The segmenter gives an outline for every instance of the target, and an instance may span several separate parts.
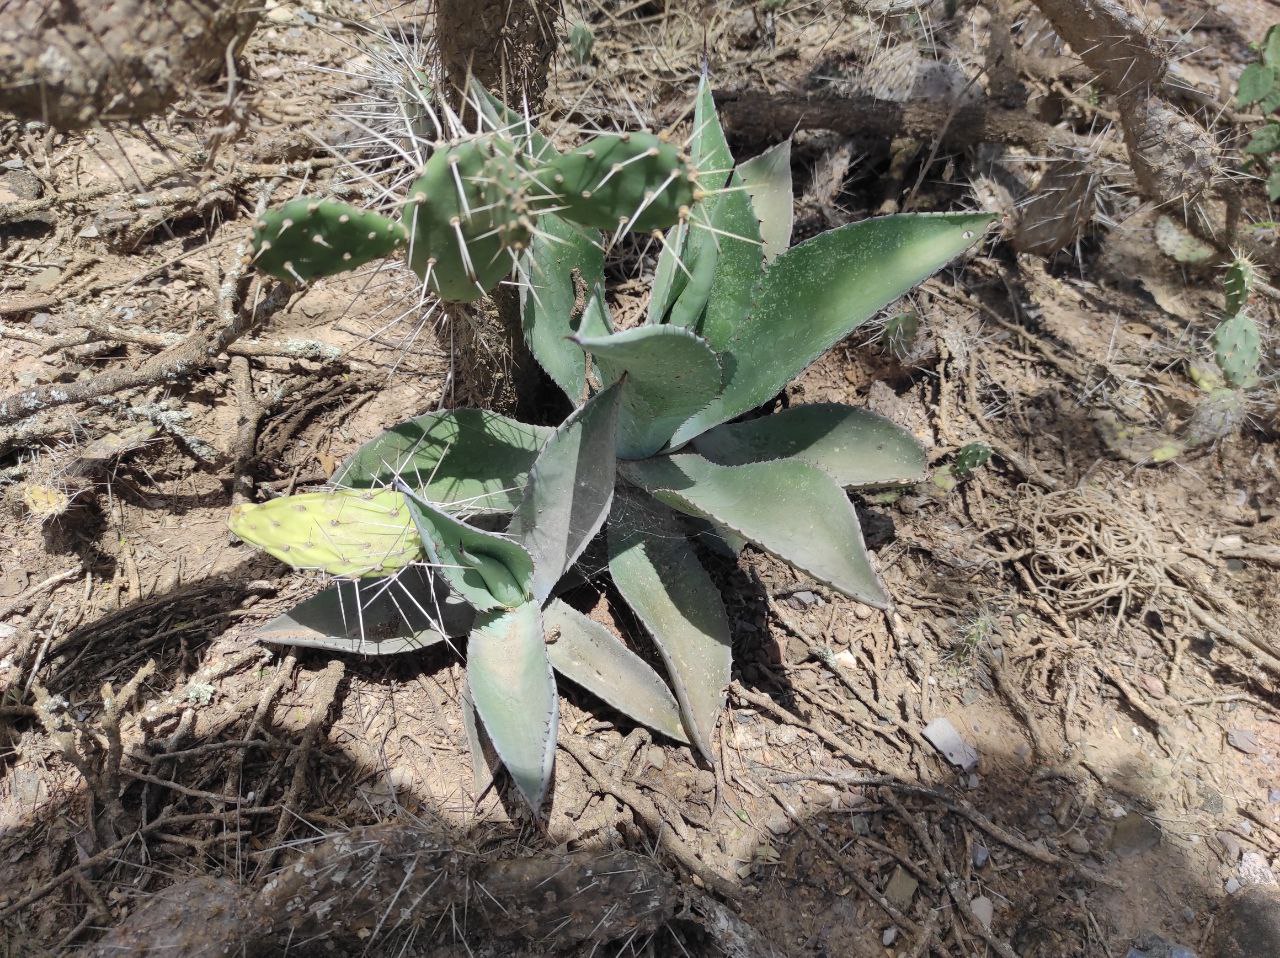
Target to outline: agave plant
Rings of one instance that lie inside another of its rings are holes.
[[[693,156],[704,195],[698,231],[682,219],[665,235],[645,324],[615,331],[604,297],[602,236],[548,212],[525,254],[524,327],[530,350],[577,409],[554,431],[475,409],[434,412],[403,423],[365,445],[334,474],[328,500],[242,508],[232,528],[290,562],[305,552],[309,566],[349,577],[264,627],[267,641],[377,654],[402,651],[467,635],[467,698],[498,756],[531,806],[539,809],[550,781],[558,717],[556,673],[712,761],[711,743],[731,671],[731,626],[722,601],[689,538],[709,528],[727,542],[766,550],[846,596],[883,609],[890,601],[865,548],[856,511],[845,490],[917,483],[926,476],[925,452],[910,434],[873,413],[839,404],[804,405],[749,419],[832,345],[977,241],[992,218],[972,213],[896,215],[853,223],[789,248],[792,219],[789,147],[786,143],[735,168],[706,83],[696,99]],[[613,634],[557,597],[579,581],[574,566],[601,532],[608,575],[661,656],[667,681]],[[288,519],[281,525],[248,526],[266,511]]]

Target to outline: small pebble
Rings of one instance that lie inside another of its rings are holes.
[[[979,844],[974,844],[972,851],[972,861],[975,868],[981,869],[989,862],[990,856],[989,850],[985,845]]]
[[[980,896],[970,901],[970,906],[973,911],[975,917],[985,928],[990,928],[994,917],[994,904],[991,899],[985,896]]]
[[[1069,849],[1076,854],[1085,855],[1089,854],[1091,850],[1091,846],[1087,838],[1081,833],[1077,831],[1073,831],[1066,836],[1066,844]]]
[[[897,926],[891,926],[882,933],[882,945],[887,948],[893,945],[899,933]]]

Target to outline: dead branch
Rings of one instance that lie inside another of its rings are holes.
[[[1024,110],[1006,109],[984,101],[963,104],[957,108],[943,102],[917,100],[900,103],[867,97],[851,98],[742,90],[717,93],[715,99],[727,126],[744,138],[772,139],[789,134],[793,129],[825,129],[853,137],[889,139],[903,136],[930,142],[941,133],[940,147],[959,150],[987,142],[1019,146],[1038,153],[1080,149],[1122,163],[1126,158],[1124,151],[1114,144],[1085,137],[1042,123]]]
[[[0,399],[0,425],[8,425],[49,409],[72,403],[78,403],[126,390],[168,382],[208,367],[237,339],[249,329],[262,322],[284,305],[294,289],[289,284],[277,282],[252,310],[240,309],[228,324],[215,332],[199,331],[183,339],[176,345],[130,369],[108,370],[91,379],[65,384],[51,384],[23,390]]]

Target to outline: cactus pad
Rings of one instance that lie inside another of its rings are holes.
[[[337,576],[352,577],[388,575],[426,557],[406,502],[399,492],[388,490],[339,490],[280,497],[259,505],[244,504],[233,507],[228,526],[239,538],[296,568],[318,570]]]
[[[1244,397],[1238,389],[1216,389],[1195,406],[1191,416],[1184,425],[1179,438],[1187,448],[1194,448],[1227,438],[1234,434],[1244,421],[1247,411]]]
[[[1244,310],[1257,275],[1257,270],[1253,263],[1245,257],[1238,257],[1229,264],[1224,281],[1225,301],[1227,315],[1234,315]]]
[[[598,135],[567,154],[557,156],[548,163],[541,180],[555,192],[562,207],[560,215],[579,224],[613,231],[624,225],[639,232],[666,228],[680,221],[700,195],[695,168],[679,149],[650,133],[635,133]]]
[[[405,241],[405,231],[401,225],[371,211],[363,211],[339,202],[298,199],[263,214],[257,222],[252,239],[255,265],[262,271],[279,278],[301,282],[354,269],[375,259],[387,256]]]
[[[1245,313],[1240,312],[1224,320],[1213,333],[1212,342],[1215,360],[1227,385],[1236,388],[1249,388],[1256,385],[1261,363],[1261,342],[1259,330],[1255,321]]]
[[[514,141],[495,133],[466,139],[434,153],[411,188],[407,204],[411,212],[410,267],[444,300],[471,302],[493,289],[512,268],[514,254],[525,248],[531,237],[535,214],[527,190],[534,183],[521,166]]]

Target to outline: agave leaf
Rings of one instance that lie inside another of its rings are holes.
[[[730,191],[719,195],[713,204],[708,204],[710,228],[694,231],[707,233],[717,249],[714,267],[705,307],[692,325],[718,353],[733,344],[733,337],[751,308],[752,299],[763,270],[764,252],[758,219],[739,175],[735,173],[730,181]],[[727,381],[733,378],[736,359],[733,353],[726,353],[723,362]],[[685,300],[683,295],[673,310],[673,323]],[[691,284],[685,295],[693,291]]]
[[[492,743],[477,718],[475,707],[465,673],[463,674],[460,692],[460,702],[464,729],[471,759],[475,792],[477,796],[482,795],[492,784],[495,770],[501,765]]]
[[[521,315],[525,339],[536,360],[576,406],[586,396],[586,370],[583,353],[569,341],[573,335],[606,335],[610,328],[603,295],[603,254],[598,231],[582,229],[550,213],[539,217],[539,230],[522,262],[527,284],[521,287]],[[573,277],[576,269],[586,287],[587,300],[575,315],[578,294]]]
[[[477,79],[473,77],[470,86],[470,102],[485,119],[488,129],[504,132],[516,139],[520,150],[536,160],[547,160],[557,152],[548,140],[540,134],[531,118],[507,106],[503,101],[493,94]]]
[[[558,697],[547,653],[539,604],[530,602],[515,609],[481,613],[469,639],[467,655],[467,680],[475,708],[497,753],[535,813],[540,807],[551,778],[558,720]]]
[[[993,218],[991,214],[902,214],[865,220],[821,234],[782,253],[763,275],[749,314],[737,323],[723,351],[709,334],[712,347],[727,353],[725,392],[677,433],[676,445],[766,402],[818,357],[863,322],[978,241]]]
[[[401,479],[426,500],[475,514],[510,513],[520,500],[528,472],[553,430],[546,427],[528,425],[485,410],[459,409],[425,414],[395,426],[360,448],[337,469],[332,480],[335,485],[356,488],[386,488]]]
[[[592,355],[594,362],[610,382],[627,377],[621,388],[621,406],[618,416],[617,456],[628,459],[644,458],[663,448],[681,424],[711,401],[719,392],[722,375],[718,358],[703,340],[687,330],[672,326],[640,326],[606,337],[576,338],[575,342]]]
[[[606,520],[613,496],[616,465],[615,453],[621,388],[613,384],[577,409],[559,428],[548,442],[530,472],[523,499],[513,516],[507,533],[527,550],[534,562],[532,593],[537,602],[544,602],[564,572],[572,565]]]
[[[416,650],[444,641],[447,637],[467,635],[475,614],[468,604],[448,595],[448,590],[421,567],[411,567],[392,577],[380,579],[340,580],[263,625],[256,634],[262,642],[368,655],[383,655]]]
[[[751,204],[758,219],[765,264],[770,263],[790,245],[794,219],[794,205],[791,163],[791,139],[789,138],[738,166],[738,173],[751,199]]]
[[[888,598],[866,552],[858,519],[851,502],[833,479],[819,468],[796,458],[723,467],[694,454],[680,454],[622,464],[622,475],[662,501],[688,514],[715,521],[846,595],[881,609],[888,607]]]
[[[689,742],[682,725],[679,706],[671,691],[656,671],[618,639],[603,625],[591,619],[561,600],[553,599],[543,611],[544,625],[547,631],[547,652],[553,669],[629,717],[680,742]]]
[[[715,761],[709,745],[724,701],[724,692],[729,680],[732,650],[729,623],[716,585],[698,560],[675,515],[667,507],[649,497],[624,489],[619,492],[608,528],[609,568],[614,584],[652,638],[664,662],[684,717],[689,737],[707,761]]]
[[[477,610],[482,611],[498,608],[513,608],[529,600],[533,578],[533,561],[527,552],[517,543],[504,536],[476,528],[456,519],[414,494],[404,485],[405,498],[424,547],[437,572],[460,595]]]
[[[664,323],[679,298],[686,298],[682,312],[691,314],[678,325],[691,325],[701,313],[708,294],[717,251],[716,240],[709,230],[691,230],[689,224],[681,223],[667,231],[658,261],[646,321],[651,324]],[[700,81],[694,104],[694,134],[691,141],[692,158],[698,171],[699,188],[710,197],[723,187],[732,169],[733,161],[714,103],[708,77],[704,74]],[[707,220],[709,203],[705,200],[695,205],[694,215]],[[686,294],[686,288],[692,284],[695,288]]]
[[[727,181],[734,164],[716,107],[708,76],[704,73],[700,80],[694,103],[693,136],[691,142],[692,157],[698,171],[699,186],[708,193],[721,189]]]
[[[927,459],[924,447],[907,431],[874,412],[833,403],[794,406],[771,415],[716,427],[694,439],[694,448],[709,461],[728,466],[784,458],[797,458],[822,468],[842,486],[860,488],[921,483],[927,474]]]

